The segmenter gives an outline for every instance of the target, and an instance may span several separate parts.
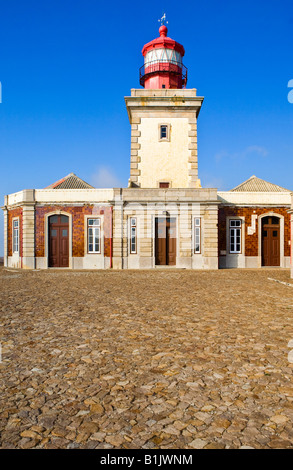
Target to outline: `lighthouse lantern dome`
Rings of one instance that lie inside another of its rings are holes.
[[[160,36],[146,44],[143,48],[142,53],[144,57],[144,64],[140,69],[140,84],[147,89],[160,89],[158,88],[176,89],[185,88],[187,81],[187,68],[183,65],[182,60],[185,53],[183,46],[167,36],[168,30],[165,24],[162,24],[159,30]]]

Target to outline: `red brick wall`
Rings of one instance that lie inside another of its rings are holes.
[[[8,217],[7,221],[8,225],[7,235],[8,245],[8,256],[12,256],[12,246],[13,240],[12,242],[13,234],[12,221],[14,217],[19,217],[19,254],[22,258],[22,226],[23,226],[22,221],[22,208],[21,207],[8,211]]]
[[[104,210],[104,256],[109,257],[110,255],[110,237],[111,215],[111,208],[108,206],[100,206],[86,205],[79,207],[56,205],[49,206],[36,206],[36,224],[35,249],[36,257],[45,257],[45,236],[44,232],[45,228],[45,215],[52,212],[59,211],[72,215],[72,257],[82,257],[85,255],[84,250],[85,224],[84,219],[84,215],[91,215],[94,217],[101,215]]]
[[[245,231],[241,233],[245,233],[245,256],[258,256],[258,218],[256,221],[256,229],[254,234],[248,236],[247,227],[251,225],[251,215],[253,214],[259,216],[265,213],[272,212],[284,216],[284,256],[290,256],[290,247],[288,243],[290,239],[290,216],[287,211],[289,210],[283,207],[279,208],[271,208],[245,207],[225,206],[219,208],[219,220],[218,224],[219,244],[219,256],[221,251],[222,250],[226,250],[226,217],[236,216],[237,217],[245,217]]]

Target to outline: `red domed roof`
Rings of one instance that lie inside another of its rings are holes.
[[[145,56],[147,52],[154,48],[163,48],[172,49],[180,53],[182,57],[184,56],[185,52],[184,47],[180,44],[174,40],[168,37],[167,36],[168,30],[166,26],[162,25],[159,29],[160,37],[157,38],[144,45],[143,49],[142,50],[142,55]]]

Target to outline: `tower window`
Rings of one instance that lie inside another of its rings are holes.
[[[160,124],[159,127],[159,141],[170,141],[170,124]]]
[[[167,126],[163,125],[161,127],[161,139],[166,139],[167,137]]]
[[[162,188],[169,188],[169,182],[159,182],[159,187]]]

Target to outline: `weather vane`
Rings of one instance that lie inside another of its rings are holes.
[[[166,14],[164,13],[162,17],[157,21],[161,22],[161,26],[162,25],[168,24],[168,21],[166,21]]]

